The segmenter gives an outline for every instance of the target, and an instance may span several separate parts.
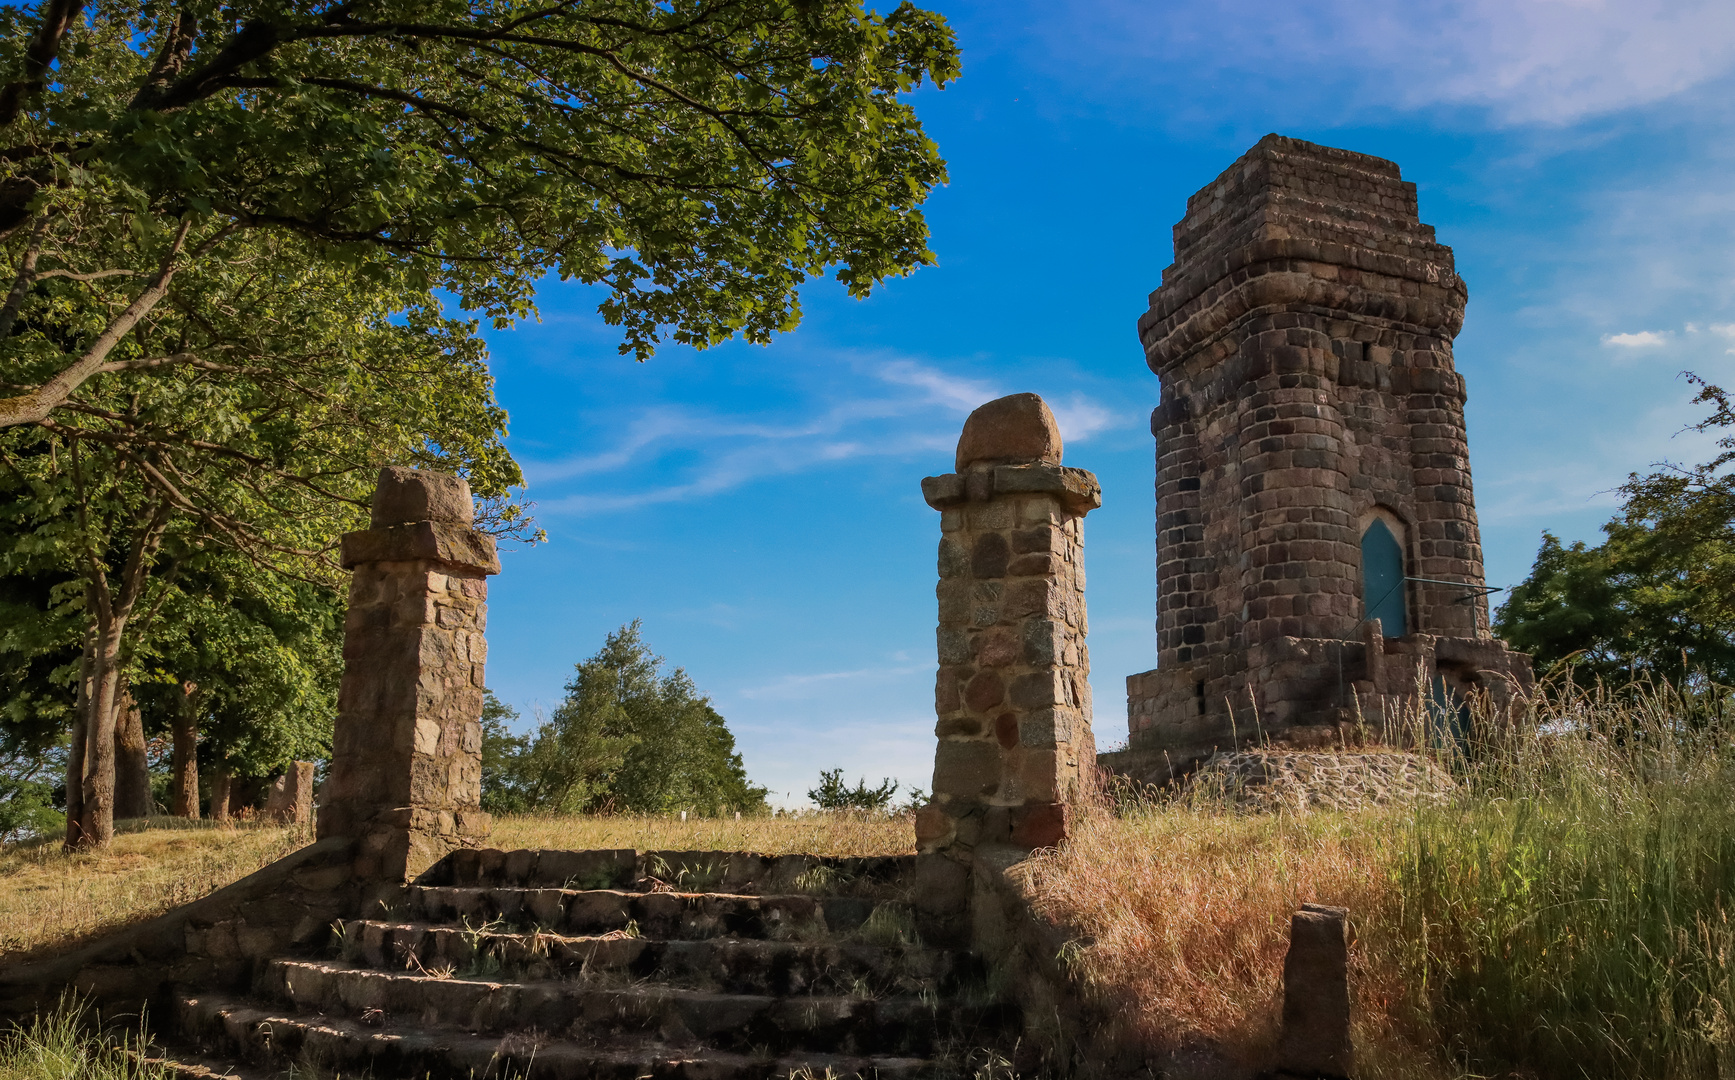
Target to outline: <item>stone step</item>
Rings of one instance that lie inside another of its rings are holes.
[[[730,938],[665,940],[616,934],[572,936],[540,931],[527,933],[353,919],[342,926],[341,955],[346,962],[382,970],[537,980],[580,975],[597,983],[647,980],[679,988],[762,994],[931,995],[954,992],[978,967],[968,955],[899,942],[829,941],[816,943]]]
[[[460,924],[470,928],[533,928],[577,934],[628,933],[652,938],[692,940],[720,937],[815,941],[852,933],[865,934],[870,940],[915,939],[917,921],[909,907],[897,901],[861,896],[755,895],[714,892],[644,892],[609,889],[578,890],[551,888],[430,886],[417,884],[408,890],[408,916],[414,920]]]
[[[323,961],[277,960],[272,962],[260,989],[298,1009],[366,1021],[371,1018],[499,1035],[527,1029],[607,1047],[653,1040],[672,1046],[701,1047],[753,1054],[817,1051],[855,1055],[926,1056],[949,1039],[984,1040],[1004,1034],[1010,1018],[1004,1008],[905,996],[883,998],[809,995],[790,997],[696,991],[655,986],[591,986],[580,980],[507,982],[386,972]]]
[[[599,850],[592,851],[463,849],[448,854],[418,878],[419,885],[650,891],[666,888],[691,892],[715,891],[742,894],[806,893],[845,896],[896,896],[906,889],[920,857],[914,855],[845,858],[808,855],[762,855],[744,852]]]
[[[169,1077],[175,1080],[278,1080],[279,1070],[271,1066],[208,1054],[204,1049],[191,1045],[185,1037],[181,1037],[164,1046],[156,1042],[143,1054],[127,1050],[126,1055],[132,1067],[131,1075],[149,1074]]]
[[[969,1076],[968,1068],[942,1061],[906,1057],[801,1053],[784,1055],[748,1054],[670,1046],[647,1040],[636,1046],[598,1047],[522,1029],[501,1035],[481,1035],[457,1029],[409,1026],[383,1015],[366,1022],[266,1008],[226,997],[201,994],[176,1001],[182,1033],[251,1063],[274,1064],[296,1075],[321,1072],[446,1080],[521,1077],[525,1080],[785,1080],[798,1073],[814,1077],[875,1077],[879,1080],[933,1080]]]

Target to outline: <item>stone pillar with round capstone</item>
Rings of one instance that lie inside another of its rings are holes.
[[[1084,779],[1094,763],[1083,561],[1083,517],[1101,504],[1100,486],[1092,472],[1061,466],[1062,442],[1053,415],[1040,397],[1026,393],[998,399],[979,408],[967,419],[956,451],[956,472],[922,480],[925,501],[940,512],[936,703],[938,741],[931,802],[917,816],[917,844],[923,852],[948,852],[964,859],[979,845],[1050,846],[1063,839]]]
[[[467,481],[448,474],[394,467],[381,470],[372,505],[371,528],[342,537],[342,564],[353,571],[345,629],[344,660],[330,774],[324,787],[318,821],[319,838],[342,836],[356,842],[354,873],[370,879],[403,881],[456,846],[473,846],[489,834],[489,817],[480,810],[481,732],[485,658],[486,577],[500,570],[493,539],[473,529],[474,510]]]

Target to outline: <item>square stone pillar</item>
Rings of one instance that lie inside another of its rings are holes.
[[[942,514],[939,558],[936,705],[938,742],[931,803],[917,815],[917,844],[922,852],[947,851],[963,859],[978,845],[1010,843],[1028,848],[1054,845],[1066,836],[1070,811],[1096,758],[1091,722],[1082,524],[1085,514],[1100,505],[1100,486],[1091,472],[1060,466],[1061,440],[1051,412],[1036,394],[1018,394],[986,404],[967,419],[957,452],[957,472],[922,480],[924,498]]]
[[[489,834],[489,817],[480,811],[481,733],[485,658],[486,576],[500,572],[493,539],[473,529],[473,507],[467,482],[456,476],[402,468],[382,469],[372,506],[372,528],[342,537],[342,562],[353,574],[345,627],[344,668],[335,727],[332,764],[319,813],[319,837],[344,836],[357,842],[355,873],[371,879],[403,881],[455,847],[474,845]]]

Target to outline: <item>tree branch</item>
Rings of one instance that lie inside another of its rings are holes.
[[[83,0],[47,0],[41,12],[41,22],[25,53],[23,78],[0,86],[0,127],[10,126],[21,116],[26,99],[43,88],[47,71],[57,55],[62,37],[83,8]]]
[[[191,224],[189,220],[182,222],[152,281],[85,351],[77,360],[47,382],[24,395],[0,400],[0,428],[40,422],[101,368],[107,355],[167,293],[169,283],[177,269],[176,261],[182,250]],[[200,247],[206,251],[212,245],[208,242]]]
[[[35,278],[34,272],[40,254],[42,242],[49,228],[50,216],[45,212],[37,223],[20,263],[20,268],[3,306],[0,306],[0,340],[9,337],[26,292]]]
[[[57,278],[67,279],[79,282],[88,282],[123,276],[131,276],[136,272],[128,269],[113,269],[87,273],[79,273],[62,269],[43,271],[35,275],[35,280],[43,280]]]
[[[184,9],[177,14],[174,24],[166,38],[151,71],[128,107],[137,109],[151,95],[161,93],[183,69],[190,55],[196,31],[196,16]]]

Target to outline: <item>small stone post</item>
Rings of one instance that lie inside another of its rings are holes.
[[[354,873],[375,880],[405,880],[456,846],[473,845],[488,835],[490,818],[479,810],[481,727],[485,657],[486,576],[500,572],[493,539],[472,529],[473,507],[467,481],[451,475],[403,468],[382,469],[372,506],[372,528],[343,536],[342,565],[354,571],[345,628],[344,664],[331,767],[317,821],[319,837],[344,836],[357,842]]]
[[[1347,909],[1306,903],[1292,918],[1291,940],[1284,967],[1284,997],[1278,1055],[1277,1077],[1296,1077],[1311,1080],[1342,1080],[1350,1075],[1353,1057],[1349,1026],[1348,951]]]
[[[1028,849],[1056,844],[1068,834],[1069,808],[1080,792],[1081,770],[1094,767],[1082,543],[1083,516],[1101,504],[1100,487],[1093,473],[1061,466],[1062,443],[1053,415],[1039,396],[1021,393],[986,403],[967,418],[956,452],[956,472],[922,480],[924,497],[940,514],[936,704],[938,742],[931,803],[917,815],[917,844],[924,853],[947,851],[966,860],[978,845],[1011,843]]]

